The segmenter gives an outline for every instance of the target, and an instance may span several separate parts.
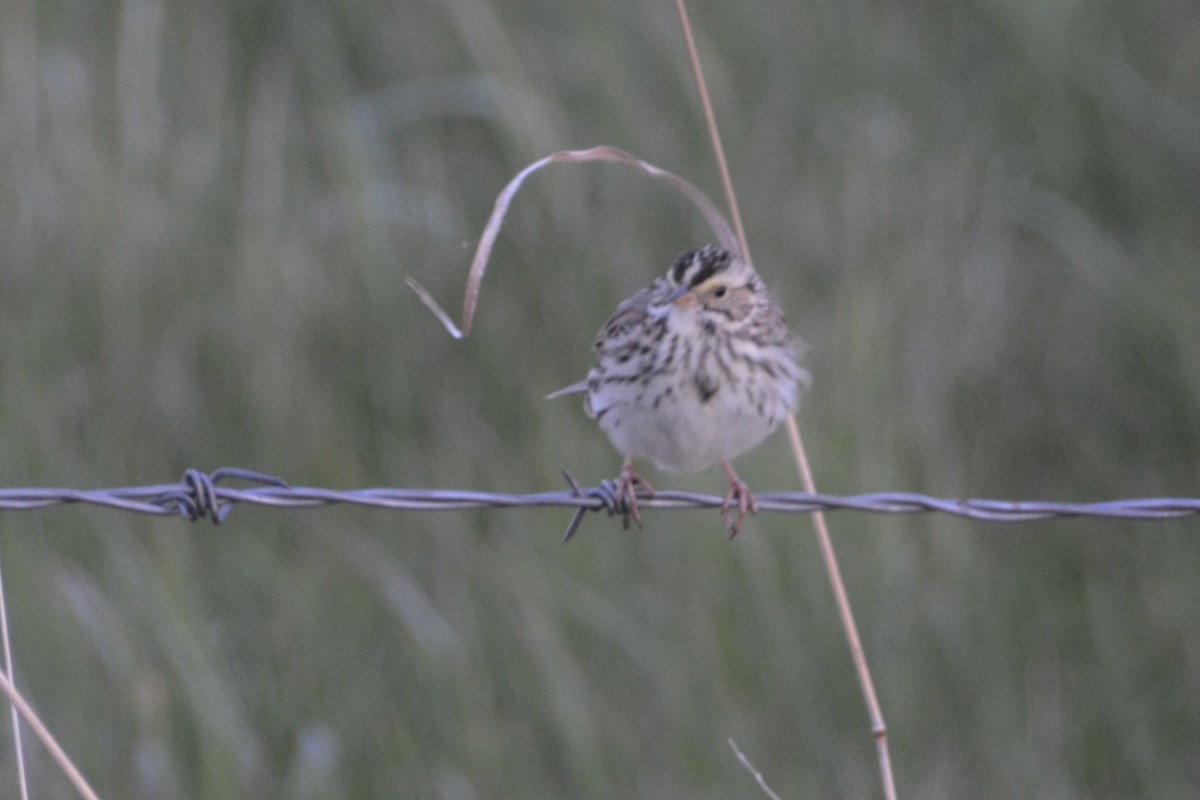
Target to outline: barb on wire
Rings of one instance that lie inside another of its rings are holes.
[[[489,508],[563,507],[576,509],[564,536],[565,542],[575,534],[586,511],[602,511],[628,519],[629,507],[615,496],[611,480],[586,489],[564,471],[569,490],[527,494],[510,494],[464,490],[383,488],[347,490],[292,486],[280,478],[247,469],[221,468],[209,474],[189,468],[178,483],[92,490],[57,488],[0,488],[0,511],[33,510],[68,504],[83,504],[158,516],[179,515],[192,521],[208,518],[220,524],[237,503],[280,508],[306,508],[347,504],[395,510],[438,511]],[[1087,517],[1150,521],[1181,519],[1200,515],[1200,498],[1144,498],[1085,503],[983,499],[940,499],[921,494],[896,492],[843,496],[794,492],[761,492],[756,494],[760,512],[809,513],[819,510],[904,514],[939,512],[978,520],[1001,522],[1026,522],[1059,518]],[[701,509],[722,507],[723,497],[692,492],[659,490],[652,495],[639,495],[639,506],[644,509]],[[231,478],[256,484],[242,489],[223,483]]]

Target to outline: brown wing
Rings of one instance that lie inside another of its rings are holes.
[[[653,284],[621,302],[608,320],[597,334],[593,347],[598,351],[605,349],[605,345],[621,342],[630,331],[645,324],[646,316],[652,301],[661,295],[665,295],[667,285],[664,279],[658,279]]]

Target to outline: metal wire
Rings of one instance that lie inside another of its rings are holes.
[[[208,474],[189,468],[178,483],[92,490],[53,488],[0,488],[0,511],[34,510],[63,505],[84,504],[158,516],[178,515],[190,520],[210,519],[214,524],[222,522],[237,503],[282,508],[308,508],[347,504],[395,510],[438,511],[489,508],[565,507],[577,509],[563,540],[571,538],[587,511],[606,511],[610,516],[621,515],[628,527],[630,510],[616,497],[614,482],[606,481],[597,487],[583,488],[566,472],[569,490],[528,494],[509,494],[463,490],[378,488],[347,490],[290,486],[280,478],[245,469],[223,468]],[[1058,518],[1095,517],[1150,521],[1181,519],[1200,515],[1200,498],[1146,498],[1087,503],[977,499],[940,499],[920,494],[895,492],[845,496],[791,492],[756,492],[759,512],[808,513],[818,510],[905,514],[939,512],[973,519],[998,522],[1026,522]],[[652,496],[638,497],[642,509],[698,509],[722,507],[723,497],[682,491],[659,490]],[[231,478],[256,484],[243,489],[218,484]]]

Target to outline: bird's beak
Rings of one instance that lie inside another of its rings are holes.
[[[686,286],[679,286],[668,296],[668,302],[675,303],[689,292],[689,288]]]

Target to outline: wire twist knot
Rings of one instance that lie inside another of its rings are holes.
[[[182,517],[194,522],[206,518],[210,518],[214,525],[222,523],[233,507],[234,503],[222,497],[216,482],[229,478],[234,478],[270,486],[289,488],[287,483],[280,478],[259,472],[240,468],[225,467],[216,470],[210,475],[192,467],[186,470],[178,487],[156,497],[153,502],[163,508],[176,510]]]

